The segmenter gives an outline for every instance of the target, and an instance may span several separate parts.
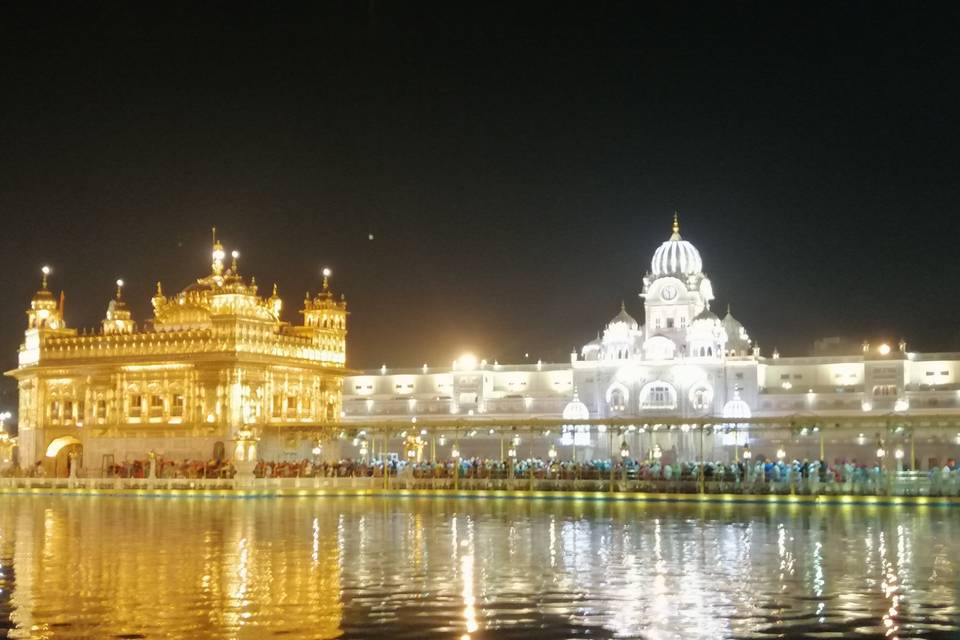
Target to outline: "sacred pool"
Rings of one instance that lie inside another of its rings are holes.
[[[414,497],[242,498],[10,495],[0,498],[0,617],[10,638],[452,638],[456,639],[605,638],[957,638],[960,634],[958,565],[960,561],[960,512],[949,506],[646,503],[593,500]]]

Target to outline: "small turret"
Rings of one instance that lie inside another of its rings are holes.
[[[324,353],[324,359],[342,364],[345,362],[346,327],[347,305],[345,298],[342,294],[338,300],[330,289],[330,279],[333,271],[326,267],[322,271],[322,289],[312,300],[308,293],[301,313],[304,317],[303,326],[295,328],[299,335],[309,335]]]
[[[125,282],[121,279],[117,279],[116,284],[117,288],[115,298],[109,302],[105,318],[102,322],[103,334],[126,334],[133,333],[135,327],[132,317],[132,313],[127,307],[122,297],[122,289]]]
[[[279,320],[282,309],[282,299],[279,297],[276,283],[273,283],[272,295],[268,298],[267,302],[275,317]]]
[[[36,364],[40,361],[42,347],[48,337],[72,336],[76,335],[76,330],[67,328],[63,318],[64,297],[61,291],[59,303],[48,288],[48,278],[52,270],[45,265],[42,270],[41,288],[34,294],[27,312],[28,324],[25,334],[24,341],[19,350],[18,359],[20,366]]]
[[[331,268],[323,268],[322,273],[322,289],[312,300],[307,292],[302,313],[304,317],[304,327],[346,331],[346,303],[343,295],[337,302],[330,288],[330,280],[332,273]]]
[[[45,329],[56,330],[64,328],[62,309],[48,288],[48,277],[52,271],[49,266],[43,266],[41,270],[42,275],[41,287],[32,298],[30,308],[27,312],[28,320],[28,329]]]

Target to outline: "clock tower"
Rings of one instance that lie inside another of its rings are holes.
[[[698,250],[680,236],[678,214],[674,214],[671,237],[657,249],[652,259],[650,272],[645,275],[643,290],[640,295],[645,301],[645,334],[644,349],[646,357],[652,359],[669,359],[686,353],[686,334],[694,318],[709,308],[709,304],[713,297],[712,285],[702,270],[702,261]],[[672,349],[665,341],[673,342]]]

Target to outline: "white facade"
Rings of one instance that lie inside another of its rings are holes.
[[[344,378],[343,413],[347,422],[458,415],[466,418],[561,417],[570,402],[585,405],[590,418],[725,416],[731,418],[828,414],[882,415],[904,413],[960,413],[960,353],[909,353],[904,342],[893,346],[864,344],[860,353],[848,356],[763,357],[742,324],[727,311],[722,319],[710,309],[714,291],[697,248],[681,237],[675,217],[671,236],[655,250],[649,273],[644,276],[640,295],[644,304],[644,324],[632,317],[623,306],[597,336],[563,364],[510,365],[465,359],[448,368],[382,369]]]

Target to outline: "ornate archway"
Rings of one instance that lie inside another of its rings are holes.
[[[73,436],[61,436],[52,440],[47,446],[45,454],[46,459],[44,465],[55,477],[66,477],[69,473],[69,457],[76,454],[78,463],[82,468],[82,461],[83,447],[81,441]]]

